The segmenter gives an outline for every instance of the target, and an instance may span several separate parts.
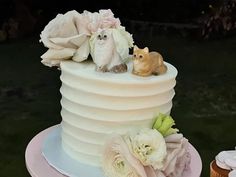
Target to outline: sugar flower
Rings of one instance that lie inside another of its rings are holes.
[[[95,33],[100,29],[114,29],[113,36],[115,41],[114,45],[121,58],[124,59],[128,57],[129,47],[132,47],[133,43],[132,37],[120,24],[119,18],[115,18],[114,15],[110,9],[106,10],[101,10],[97,12],[92,13],[88,11],[85,11],[81,14],[74,10],[68,12],[64,14],[59,14],[52,20],[48,24],[41,33],[40,36],[41,37],[40,41],[43,42],[44,46],[48,48],[48,51],[41,56],[43,64],[47,66],[59,66],[61,61],[71,59],[77,62],[85,61],[91,53],[92,57],[94,52],[90,47],[90,37],[93,41]],[[111,52],[109,51],[104,51],[104,54]]]
[[[139,160],[134,157],[130,152],[127,145],[121,136],[117,135],[115,135],[106,143],[105,148],[103,153],[102,166],[106,177],[155,177],[155,175],[154,170],[150,167],[144,168],[142,164],[139,161]]]
[[[109,9],[107,10],[99,10],[99,13],[101,16],[100,28],[116,28],[120,26],[120,22],[119,18],[114,18],[114,16],[113,12]]]
[[[163,166],[161,170],[165,176],[172,177],[182,177],[183,172],[187,169],[191,161],[190,154],[188,151],[188,140],[184,138],[182,134],[173,134],[171,135],[170,135],[165,138],[167,149],[167,155],[163,163]]]
[[[45,47],[49,48],[47,52],[40,57],[44,60],[40,61],[47,66],[59,66],[61,60],[73,59],[77,61],[82,61],[88,58],[89,52],[89,45],[88,41],[89,39],[87,33],[79,33],[80,30],[84,32],[88,30],[82,29],[87,27],[84,25],[78,26],[79,22],[82,23],[82,19],[80,14],[75,11],[70,11],[65,14],[59,14],[51,21],[49,23],[44,29],[40,35],[41,39],[40,41],[45,45]]]
[[[140,160],[141,163],[145,166],[151,166],[155,169],[161,169],[163,166],[163,162],[167,154],[165,141],[163,137],[157,130],[153,129],[141,129],[140,131],[134,132],[130,132],[130,134],[125,137],[125,139],[130,149],[130,150],[135,157]]]

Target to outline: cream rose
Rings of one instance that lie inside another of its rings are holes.
[[[141,163],[145,166],[150,166],[150,165],[155,169],[161,169],[163,166],[163,162],[167,154],[165,141],[163,137],[157,130],[153,129],[141,129],[140,131],[136,132],[130,132],[130,134],[129,135],[125,137],[125,139],[130,149],[130,150],[135,157],[140,160]]]
[[[44,29],[40,35],[41,39],[40,41],[47,47],[50,49],[40,57],[44,60],[41,61],[44,65],[49,66],[58,66],[62,60],[72,59],[79,62],[84,60],[88,58],[89,52],[89,41],[87,25],[88,22],[82,18],[81,14],[75,11],[70,11],[65,14],[59,14],[52,20],[49,23]],[[79,34],[79,31],[84,32]]]
[[[104,149],[102,161],[102,166],[106,177],[155,177],[155,175],[154,170],[150,167],[144,168],[140,161],[133,156],[130,152],[127,145],[121,136],[117,135],[115,135],[107,142]],[[146,175],[148,174],[149,176]]]

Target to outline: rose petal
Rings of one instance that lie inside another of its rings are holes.
[[[63,48],[65,49],[58,49],[60,50],[54,49],[47,49],[49,50],[40,57],[44,60],[41,61],[44,65],[52,67],[50,66],[58,66],[61,61],[64,60],[68,59],[72,57],[75,51],[75,49],[67,48]]]
[[[74,22],[74,17],[75,19],[78,15],[78,12],[74,11],[70,11],[63,15],[61,14],[59,14],[52,20],[46,25],[44,29],[40,35],[41,39],[45,46],[49,48],[60,49],[62,46],[55,44],[48,39],[51,38],[58,37],[65,38],[70,37],[78,34],[78,32],[76,26]]]
[[[77,51],[76,51],[72,59],[73,60],[79,62],[83,61],[87,59],[90,51],[89,43],[89,39],[87,37],[87,41],[86,39]]]
[[[150,166],[146,166],[144,167],[147,177],[158,177],[156,174],[154,169]]]
[[[69,42],[73,44],[78,47],[80,47],[82,45],[88,40],[88,36],[85,34],[81,34],[76,36],[75,36],[70,39]]]
[[[173,134],[166,137],[165,138],[166,143],[172,142],[173,143],[177,142],[177,143],[183,138],[183,134],[177,133],[175,134]]]

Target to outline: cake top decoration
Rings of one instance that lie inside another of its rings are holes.
[[[67,60],[71,59],[76,62],[81,62],[87,59],[90,53],[97,67],[97,71],[126,72],[127,66],[123,63],[129,56],[129,50],[133,45],[133,40],[132,35],[125,30],[125,27],[121,26],[119,19],[114,17],[114,15],[110,9],[106,10],[100,10],[97,12],[92,13],[88,11],[85,11],[81,14],[74,10],[63,14],[59,14],[52,20],[46,26],[40,35],[40,40],[48,50],[41,56],[43,64],[50,67],[55,66],[59,67],[62,60]]]
[[[158,52],[149,52],[149,50],[146,46],[144,49],[141,49],[136,46],[134,46],[133,53],[133,71],[132,73],[139,76],[143,76],[158,75],[166,73],[167,69],[167,67],[164,63],[163,58]]]

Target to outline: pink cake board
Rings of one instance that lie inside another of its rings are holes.
[[[42,147],[44,142],[48,135],[60,127],[61,126],[57,125],[49,128],[41,132],[34,137],[30,142],[27,147],[25,155],[26,165],[27,168],[29,172],[32,177],[64,177],[66,176],[61,173],[60,174],[61,169],[56,170],[53,166],[53,164],[50,165],[42,154]],[[198,153],[194,147],[190,144],[191,163],[188,172],[187,170],[183,176],[184,177],[200,177],[201,172],[202,168],[202,164],[201,159]],[[81,176],[76,176],[79,177]]]

